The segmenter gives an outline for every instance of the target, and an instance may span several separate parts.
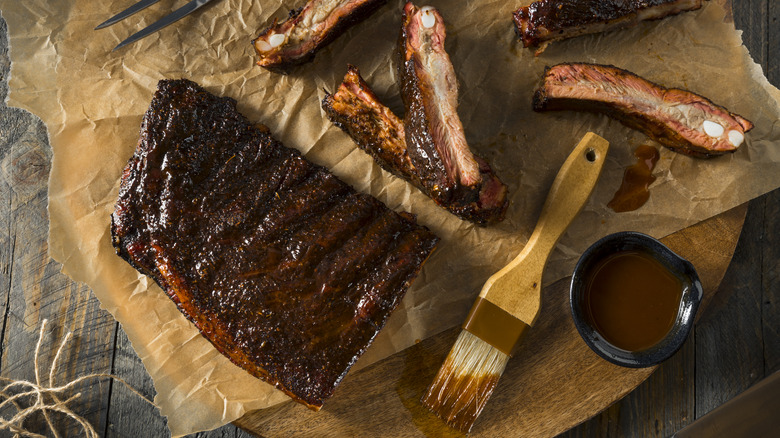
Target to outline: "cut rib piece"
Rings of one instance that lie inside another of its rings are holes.
[[[357,68],[349,66],[348,71],[336,93],[326,95],[322,102],[322,106],[331,121],[351,136],[358,146],[371,155],[382,168],[395,175],[410,182],[444,208],[464,219],[483,225],[500,221],[503,217],[506,206],[506,188],[491,171],[489,166],[483,161],[477,158],[480,166],[481,189],[477,201],[465,203],[458,199],[454,199],[450,202],[444,202],[439,198],[432,196],[417,169],[412,163],[407,150],[403,122],[388,108],[381,103],[365,81],[361,78]]]
[[[697,94],[681,89],[669,89],[646,80],[630,72],[613,66],[590,64],[575,64],[563,63],[547,69],[544,76],[544,84],[534,94],[533,105],[534,111],[563,110],[580,110],[603,113],[620,121],[627,126],[639,130],[668,148],[678,152],[697,157],[707,157],[735,151],[744,141],[744,134],[754,127],[751,122]]]
[[[399,42],[400,53],[399,72],[401,94],[405,107],[404,132],[409,158],[426,193],[440,205],[466,206],[477,202],[482,209],[494,211],[497,216],[489,221],[494,222],[501,219],[506,206],[506,186],[495,176],[490,167],[485,161],[473,155],[466,141],[462,125],[457,112],[458,86],[452,64],[444,48],[446,32],[443,19],[436,9],[429,7],[418,8],[411,3],[407,3],[404,9],[403,25]]]
[[[522,40],[524,47],[536,47],[543,43],[574,37],[581,35],[602,32],[632,26],[642,21],[659,19],[684,12],[698,9],[702,6],[703,0],[540,0],[518,9],[513,14],[517,35]]]
[[[213,345],[244,370],[270,383],[309,407],[318,410],[382,327],[439,239],[406,213],[397,214],[372,197],[357,193],[326,170],[305,160],[297,151],[284,147],[263,129],[255,127],[237,111],[234,99],[216,97],[189,80],[162,81],[143,120],[140,141],[123,174],[119,196],[112,218],[112,237],[117,253],[141,272],[153,278]]]
[[[356,67],[349,65],[347,73],[335,94],[327,93],[322,102],[322,107],[332,122],[350,135],[360,148],[369,153],[381,167],[391,173],[412,183],[419,188],[423,188],[416,169],[409,158],[406,145],[403,122],[388,108],[381,103],[368,85],[360,75]]]
[[[423,172],[422,180],[433,196],[448,202],[458,192],[458,196],[472,200],[476,200],[480,181],[479,166],[468,147],[460,120],[457,113],[457,80],[450,59],[444,49],[446,33],[443,20],[438,12],[432,8],[420,9],[408,2],[404,9],[404,16],[400,44],[401,60],[399,64],[402,96],[406,110],[404,121],[406,129],[406,138],[412,163]]]
[[[259,59],[257,64],[270,70],[283,73],[293,66],[310,61],[318,50],[327,45],[350,27],[364,20],[385,4],[387,0],[310,0],[306,5],[297,10],[290,11],[288,19],[280,23],[275,20],[270,26],[261,32],[252,42]]]

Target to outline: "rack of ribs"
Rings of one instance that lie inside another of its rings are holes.
[[[118,254],[142,273],[154,279],[198,329],[220,352],[251,374],[276,386],[295,400],[318,410],[361,354],[365,351],[399,302],[439,240],[428,229],[416,224],[412,215],[392,211],[371,196],[358,193],[330,173],[272,138],[266,128],[255,126],[237,111],[234,99],[217,97],[188,80],[165,80],[160,83],[142,123],[140,141],[124,172],[111,226],[113,244]]]

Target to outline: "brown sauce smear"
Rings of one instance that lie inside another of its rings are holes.
[[[636,210],[643,205],[649,198],[650,194],[648,188],[657,178],[652,175],[652,171],[660,157],[659,151],[654,147],[649,145],[641,145],[633,152],[638,162],[626,168],[621,186],[607,206],[616,212],[624,212]]]
[[[584,300],[586,316],[601,335],[616,347],[629,351],[640,351],[655,345],[665,337],[672,327],[677,316],[682,292],[682,285],[679,279],[649,255],[638,251],[627,251],[611,255],[603,260],[593,269],[588,282]]]

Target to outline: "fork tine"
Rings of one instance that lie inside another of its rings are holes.
[[[193,0],[171,13],[165,16],[143,29],[130,36],[115,47],[112,51],[115,51],[120,48],[156,32],[195,11],[211,1],[212,0]]]
[[[124,19],[154,4],[160,1],[158,0],[141,0],[119,13],[110,18],[97,26],[94,30],[97,30],[106,27]]]

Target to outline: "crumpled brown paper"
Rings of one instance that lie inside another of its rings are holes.
[[[319,105],[325,90],[335,90],[349,63],[356,64],[383,101],[401,115],[393,52],[399,30],[402,2],[394,0],[319,53],[313,62],[284,77],[256,67],[250,42],[256,31],[304,1],[222,0],[127,48],[111,53],[120,40],[172,10],[171,2],[164,2],[109,28],[93,32],[93,27],[135,0],[53,2],[46,0],[0,0],[0,9],[9,25],[12,66],[9,104],[33,111],[48,125],[54,154],[49,187],[50,253],[73,279],[89,284],[105,308],[119,320],[159,391],[155,400],[175,436],[217,427],[246,413],[288,399],[232,364],[207,342],[153,283],[116,256],[110,244],[109,219],[117,195],[119,174],[135,148],[141,119],[159,79],[184,77],[195,80],[217,94],[237,98],[242,113],[267,125],[285,145],[302,150],[310,160],[324,165],[359,191],[370,193],[394,209],[411,211],[443,239],[400,306],[356,368],[362,367],[461,322],[484,280],[514,257],[529,236],[553,177],[575,143],[589,130],[604,136],[613,144],[603,174],[590,201],[559,244],[546,270],[545,284],[567,275],[580,253],[597,238],[619,230],[636,230],[660,237],[717,214],[780,186],[780,92],[767,83],[758,65],[753,63],[720,3],[709,2],[702,10],[620,31],[554,43],[539,58],[520,46],[513,33],[510,14],[520,3],[492,0],[453,2],[431,0],[447,21],[447,47],[461,85],[459,110],[470,146],[486,159],[509,187],[511,203],[504,223],[481,229],[450,215],[406,183],[386,174],[326,119]],[[570,112],[537,114],[530,110],[531,97],[545,67],[565,60],[616,64],[663,85],[688,88],[752,120],[756,126],[737,153],[709,160],[693,159],[662,149],[649,202],[636,212],[617,214],[606,208],[636,147],[649,139],[603,116]]]

